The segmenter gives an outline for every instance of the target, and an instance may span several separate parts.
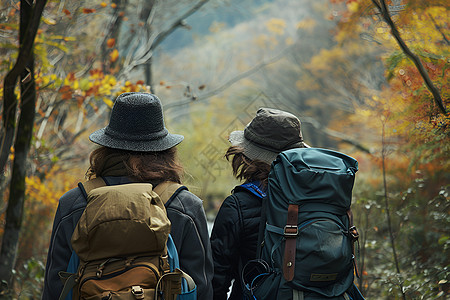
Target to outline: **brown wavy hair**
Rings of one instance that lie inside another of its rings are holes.
[[[138,182],[148,182],[156,185],[164,181],[171,181],[181,183],[181,179],[183,172],[183,168],[178,159],[176,147],[173,147],[167,150],[158,152],[136,152],[120,150],[104,147],[100,147],[92,152],[89,157],[90,165],[85,175],[89,179],[101,176],[126,176]],[[114,172],[111,175],[111,170],[106,170],[106,165],[111,165],[112,160],[115,164]]]
[[[252,160],[244,155],[244,151],[241,147],[237,146],[232,146],[228,148],[225,157],[229,162],[231,158],[233,174],[238,180],[243,181],[260,181],[263,186],[267,186],[268,181],[268,177],[270,170],[270,164],[263,161],[257,160]]]

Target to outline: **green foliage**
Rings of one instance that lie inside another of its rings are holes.
[[[15,299],[40,299],[44,281],[45,267],[44,262],[36,258],[33,257],[28,260],[24,262],[20,269],[14,271],[16,283],[20,288],[17,292],[17,295],[12,297]]]
[[[450,279],[450,218],[448,213],[450,209],[450,203],[449,198],[450,186],[439,187],[433,190],[433,178],[426,178],[419,177],[410,179],[408,187],[400,192],[392,192],[398,190],[395,183],[391,182],[389,198],[391,205],[391,217],[398,257],[400,258],[400,274],[394,267],[392,250],[388,237],[389,236],[382,196],[383,192],[376,187],[366,186],[362,188],[355,187],[355,195],[357,199],[354,209],[357,217],[356,223],[362,235],[361,240],[360,267],[363,267],[361,281],[363,294],[369,299],[401,299],[400,285],[409,299],[442,299],[443,293],[440,285]]]

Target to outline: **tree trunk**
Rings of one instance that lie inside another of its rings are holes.
[[[20,45],[18,57],[15,66],[6,74],[4,81],[4,89],[3,93],[4,97],[3,102],[3,126],[0,139],[0,172],[4,173],[10,152],[11,147],[13,142],[16,123],[15,122],[17,106],[17,99],[14,92],[19,77],[27,65],[31,56],[35,38],[39,25],[42,12],[46,4],[47,0],[36,0],[34,8],[25,1],[24,5],[21,4],[21,15],[23,10],[27,11],[28,18],[21,18],[20,31]],[[4,181],[4,176],[0,176],[0,187]]]
[[[31,144],[35,113],[36,95],[36,88],[34,78],[34,55],[31,47],[27,56],[27,61],[24,68],[21,73],[21,90],[20,115],[14,147],[15,153],[12,171],[8,204],[5,221],[5,225],[0,256],[0,281],[2,284],[0,288],[0,293],[1,297],[12,298],[11,291],[13,278],[12,273],[15,264],[20,230],[23,217],[23,211],[25,196],[25,181],[27,166],[27,160],[28,154]],[[20,12],[20,31],[19,40],[21,45],[24,44],[30,30],[37,31],[33,26],[32,20],[36,13],[40,16],[45,5],[45,1],[40,2],[42,9],[34,10],[32,6],[26,1],[21,1]],[[33,41],[36,34],[32,35]],[[20,52],[25,50],[21,47]]]

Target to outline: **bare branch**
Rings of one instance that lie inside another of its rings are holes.
[[[180,100],[169,103],[164,105],[164,112],[171,108],[188,104],[192,102],[198,102],[206,100],[213,96],[218,94],[224,91],[232,85],[240,80],[250,76],[258,71],[263,68],[283,58],[290,49],[289,47],[282,51],[276,56],[267,61],[263,62],[244,72],[231,79],[219,87],[198,97],[194,98],[192,97],[187,100]]]
[[[191,9],[181,16],[174,22],[172,24],[168,29],[164,31],[159,33],[157,37],[155,39],[150,50],[152,50],[159,46],[174,30],[181,26],[183,27],[187,26],[186,25],[184,20],[197,11],[205,4],[210,0],[200,0],[197,4],[192,7]]]
[[[366,153],[371,154],[373,153],[366,147],[360,143],[356,140],[342,133],[328,128],[322,125],[322,123],[311,117],[307,117],[303,116],[301,118],[302,123],[307,123],[313,126],[313,127],[330,136],[338,139],[345,143],[355,146],[358,149]]]
[[[162,31],[157,34],[151,34],[148,37],[148,32],[146,32],[147,36],[142,35],[138,35],[138,39],[135,39],[132,45],[134,47],[140,44],[140,39],[145,39],[145,46],[138,51],[129,51],[129,53],[125,60],[123,71],[123,76],[125,76],[130,72],[136,67],[146,63],[150,60],[153,55],[154,50],[171,34],[179,27],[186,27],[185,19],[193,14],[210,0],[200,0],[197,4],[192,7],[185,13],[176,19],[166,30]],[[149,25],[154,16],[153,9],[146,24]]]
[[[447,114],[446,109],[443,103],[439,90],[435,86],[431,80],[427,72],[419,58],[411,51],[403,40],[397,28],[390,15],[389,10],[386,4],[385,0],[372,0],[374,4],[379,10],[385,21],[391,29],[392,34],[403,51],[413,62],[416,66],[419,72],[424,80],[427,87],[432,94],[434,98],[436,104],[442,112],[442,113]]]
[[[447,45],[450,45],[450,42],[443,31],[442,30],[442,29],[436,22],[432,15],[428,14],[428,16],[431,20],[433,24],[437,30],[442,36],[444,41],[445,41]]]

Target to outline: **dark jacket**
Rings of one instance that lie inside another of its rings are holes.
[[[242,291],[240,275],[240,271],[247,261],[256,258],[256,253],[261,211],[262,199],[244,188],[237,186],[234,190],[232,194],[225,199],[216,217],[211,237],[211,242],[214,264],[214,275],[213,280],[214,300],[227,299],[227,294],[232,281],[234,280],[231,295],[229,299],[242,299]]]
[[[197,285],[198,299],[208,300],[212,298],[212,287],[211,283],[213,272],[213,266],[210,245],[208,235],[206,218],[202,202],[198,197],[186,190],[182,190],[166,202],[167,215],[172,224],[171,234],[179,254],[180,267],[194,279]],[[74,229],[86,205],[86,200],[78,187],[67,192],[60,198],[54,221],[52,235],[49,247],[42,300],[58,299],[63,287],[57,272],[66,270],[72,252],[71,239]],[[111,185],[129,183],[128,179],[124,177],[106,177],[106,181]]]

